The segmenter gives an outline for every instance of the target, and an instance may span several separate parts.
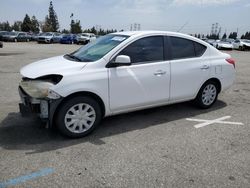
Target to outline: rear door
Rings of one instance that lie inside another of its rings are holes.
[[[118,55],[128,55],[131,59],[132,65],[113,68],[109,68],[110,99],[110,105],[111,111],[115,112],[124,111],[136,108],[168,101],[169,99],[170,75],[170,65],[169,61],[164,60],[164,40],[163,36],[153,36],[139,39],[123,49]]]
[[[201,86],[209,77],[210,73],[210,60],[203,56],[204,52],[205,52],[207,47],[201,44],[191,40],[179,37],[169,37],[169,41],[171,48],[171,87],[170,92],[171,90],[170,99],[172,101],[180,101],[188,99],[194,98]]]

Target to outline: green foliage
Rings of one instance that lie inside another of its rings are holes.
[[[246,39],[250,40],[250,32],[247,32],[241,36],[241,39]]]
[[[70,32],[71,30],[71,33],[75,34],[83,32],[82,31],[80,23],[80,20],[76,20],[76,21],[72,19],[71,21],[70,28],[71,26]]]
[[[227,38],[227,34],[225,32],[222,38],[222,39],[226,39]]]
[[[26,14],[21,25],[21,30],[25,32],[30,32],[32,29],[32,25],[31,20],[28,14]]]
[[[228,38],[233,39],[237,39],[237,32],[234,32],[230,33],[230,34]]]
[[[207,38],[210,39],[218,40],[219,39],[219,35],[213,34],[209,35],[207,35]]]
[[[39,23],[35,16],[33,15],[31,19],[31,31],[36,32],[34,33],[38,33],[40,31],[39,27]]]
[[[22,21],[15,21],[13,25],[12,24],[11,29],[17,31],[21,31],[21,29]]]
[[[45,17],[45,21],[42,27],[43,32],[57,32],[57,31],[59,28],[59,24],[58,20],[57,15],[53,7],[53,5],[52,1],[50,1],[49,10],[49,14]]]
[[[4,22],[0,22],[0,30],[5,31],[11,31],[11,27],[8,21]]]

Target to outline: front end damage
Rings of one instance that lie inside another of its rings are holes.
[[[33,115],[36,115],[40,117],[42,121],[46,122],[47,126],[51,127],[53,120],[54,115],[58,106],[63,99],[61,96],[49,89],[54,85],[57,84],[61,79],[60,77],[58,80],[58,75],[53,75],[53,81],[49,76],[36,79],[30,79],[24,78],[20,83],[18,88],[21,101],[19,104],[19,108],[21,115],[25,117]],[[57,77],[57,80],[54,78]]]

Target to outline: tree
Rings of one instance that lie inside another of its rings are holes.
[[[227,38],[227,34],[225,32],[222,38],[222,39],[226,39]]]
[[[21,25],[21,30],[25,32],[28,32],[32,30],[31,28],[32,26],[31,20],[28,14],[26,14],[23,21]]]
[[[72,19],[71,21],[70,28],[71,26],[70,32],[71,30],[71,33],[75,34],[83,32],[82,31],[80,23],[80,20],[76,20],[76,21]]]
[[[247,32],[241,36],[241,39],[246,39],[250,40],[250,32]]]
[[[39,27],[39,23],[35,16],[33,15],[31,19],[31,31],[36,32],[34,33],[38,33],[40,31]]]
[[[95,27],[93,27],[90,29],[90,33],[98,34],[97,33],[97,29],[96,31]]]
[[[237,39],[237,32],[233,32],[232,34],[231,32],[228,38],[233,39]]]
[[[50,1],[49,12],[49,14],[45,17],[45,21],[42,27],[43,32],[56,32],[59,28],[59,24],[58,20],[57,15],[53,7],[53,5],[52,1]]]
[[[45,18],[45,21],[40,25],[42,25],[41,28],[42,26],[42,31],[45,32],[51,32],[52,30],[49,19],[48,14]]]
[[[53,32],[56,32],[59,28],[59,24],[58,20],[57,15],[53,7],[53,5],[52,1],[50,1],[49,12],[49,18],[51,26]]]
[[[15,21],[13,25],[11,27],[12,30],[17,31],[21,31],[21,29],[22,21]]]
[[[7,31],[11,31],[11,27],[8,21],[0,23],[0,30]]]
[[[64,29],[63,28],[62,33],[69,34],[70,33],[69,30]]]

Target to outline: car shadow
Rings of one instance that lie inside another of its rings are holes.
[[[199,109],[190,104],[189,102],[154,108],[110,117],[104,119],[101,124],[93,133],[86,137],[78,139],[69,139],[62,136],[56,131],[52,129],[45,129],[39,118],[24,118],[18,113],[9,113],[7,117],[0,123],[0,147],[1,147],[7,150],[23,150],[27,151],[26,154],[29,154],[45,152],[67,147],[81,143],[88,142],[97,145],[105,144],[105,142],[101,139],[104,138],[125,133],[136,130],[144,129],[164,123],[168,123],[179,119],[188,118],[209,112],[218,110],[227,106],[223,101],[218,100],[212,108],[204,110]]]

